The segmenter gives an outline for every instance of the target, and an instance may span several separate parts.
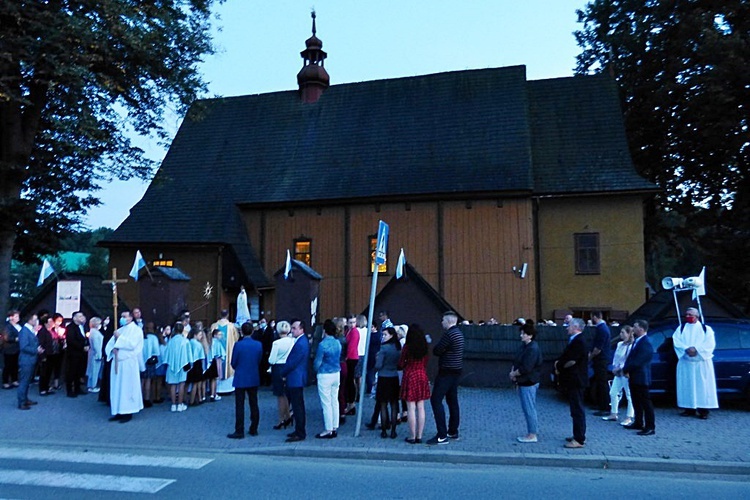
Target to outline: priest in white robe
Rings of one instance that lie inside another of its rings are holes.
[[[717,390],[713,362],[713,353],[715,346],[715,337],[713,329],[709,326],[702,325],[699,319],[699,311],[695,308],[687,308],[686,313],[685,323],[673,333],[674,348],[678,359],[676,376],[677,386],[677,403],[679,407],[684,409],[681,416],[692,416],[697,414],[700,419],[708,419],[709,409],[718,408]]]
[[[140,379],[140,364],[142,360],[143,340],[143,332],[134,322],[130,312],[124,311],[120,319],[120,326],[106,345],[105,352],[108,361],[111,361],[111,379],[110,383],[111,421],[127,422],[132,419],[132,414],[144,409]]]

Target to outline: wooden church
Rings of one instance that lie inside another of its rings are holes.
[[[284,264],[286,250],[320,276],[318,319],[362,311],[368,306],[377,222],[384,219],[391,227],[388,262],[379,269],[381,289],[393,274],[401,247],[410,265],[465,318],[479,320],[494,317],[505,323],[519,316],[548,318],[567,310],[582,314],[597,308],[615,316],[634,311],[644,300],[643,201],[656,187],[637,175],[631,161],[615,81],[603,75],[528,81],[524,66],[450,72],[331,86],[324,62],[327,56],[313,20],[313,36],[307,40],[296,90],[201,100],[192,106],[147,192],[104,245],[110,249],[110,266],[128,270],[138,249],[152,267],[174,266],[190,277],[185,300],[189,310],[206,303],[193,317],[214,320],[221,309],[232,306],[242,285],[248,292],[252,316],[275,317],[279,306],[274,275]],[[125,301],[138,305],[146,278],[120,286]],[[206,299],[207,284],[216,292]]]

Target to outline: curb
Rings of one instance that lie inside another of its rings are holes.
[[[658,460],[627,457],[589,456],[564,456],[548,454],[522,453],[475,453],[443,451],[436,453],[417,453],[394,450],[337,448],[329,447],[322,448],[302,446],[291,447],[280,446],[259,448],[251,450],[233,450],[226,452],[232,454],[246,454],[302,458],[346,459],[432,463],[445,463],[471,465],[499,465],[614,470],[623,470],[738,475],[750,475],[750,463],[668,459]]]
[[[208,455],[247,455],[323,459],[343,459],[422,463],[428,464],[445,463],[460,465],[489,465],[611,470],[687,473],[750,476],[750,462],[709,461],[674,459],[647,459],[635,457],[607,456],[567,456],[538,453],[480,453],[460,452],[430,447],[433,452],[386,450],[363,447],[355,449],[344,447],[317,447],[305,445],[270,446],[242,450],[230,449],[173,447],[133,445],[122,443],[117,446],[124,453],[158,454],[163,453],[183,455],[195,454]],[[111,451],[111,447],[100,443],[91,443],[56,441],[34,442],[20,440],[2,439],[0,446],[7,447],[18,446],[43,449],[50,446],[87,451]]]

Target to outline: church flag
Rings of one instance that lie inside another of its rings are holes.
[[[48,277],[54,273],[54,269],[53,268],[47,259],[44,259],[40,272],[37,284],[37,286],[41,286]]]
[[[284,270],[284,279],[288,279],[292,269],[290,252],[291,251],[287,250],[285,267]]]
[[[148,267],[145,260],[142,256],[140,250],[137,250],[135,258],[134,263],[129,274],[135,281],[138,281],[138,274],[141,268]]]
[[[403,248],[401,248],[400,256],[399,257],[397,262],[396,273],[396,277],[397,279],[401,279],[403,277],[404,273],[404,267],[406,263],[406,259]]]

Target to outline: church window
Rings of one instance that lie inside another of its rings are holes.
[[[311,239],[307,238],[299,238],[294,240],[294,259],[300,261],[304,263],[308,266],[312,267],[311,250]]]
[[[370,266],[370,274],[374,274],[375,262],[375,258],[377,243],[377,235],[373,234],[368,237],[369,244]],[[378,265],[378,273],[382,274],[388,272],[387,263],[388,259],[386,254],[386,263]]]
[[[576,274],[600,274],[600,252],[599,233],[574,233],[575,245],[575,270]]]

